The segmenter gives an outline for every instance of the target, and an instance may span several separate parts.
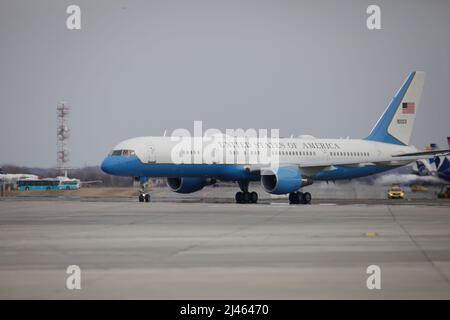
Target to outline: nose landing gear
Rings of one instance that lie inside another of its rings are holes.
[[[147,192],[148,182],[148,178],[146,177],[140,177],[139,180],[140,183],[139,192],[140,193],[138,197],[139,202],[150,202],[151,198],[149,193]]]
[[[139,200],[139,202],[150,202],[150,194],[148,193],[141,193],[138,198]]]

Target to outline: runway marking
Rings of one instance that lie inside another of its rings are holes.
[[[376,232],[366,232],[364,235],[367,237],[374,237],[378,236],[378,233]]]

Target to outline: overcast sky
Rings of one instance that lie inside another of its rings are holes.
[[[1,0],[0,8],[0,164],[11,164],[50,167],[56,165],[56,106],[59,100],[67,100],[72,108],[70,120],[71,133],[70,144],[72,166],[97,165],[114,145],[127,138],[146,135],[162,135],[166,128],[169,132],[177,128],[193,129],[193,120],[203,120],[205,128],[279,128],[282,135],[309,134],[319,137],[342,137],[361,138],[366,136],[410,71],[423,69],[427,75],[422,101],[413,133],[412,143],[421,149],[427,143],[436,142],[445,148],[450,118],[450,0],[425,1],[299,1],[250,1],[246,0],[162,1],[33,1]],[[370,31],[366,28],[366,9],[369,4],[379,4],[382,11],[382,30]],[[82,13],[81,30],[71,31],[66,28],[66,7],[71,4],[80,5]]]

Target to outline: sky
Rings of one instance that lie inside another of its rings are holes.
[[[363,138],[367,135],[411,70],[424,70],[427,74],[422,100],[413,131],[412,144],[420,148],[433,141],[446,148],[450,116],[450,0],[419,1],[339,0],[330,1],[242,0],[80,1],[48,1],[0,0],[0,164],[52,167],[56,165],[56,104],[63,99],[71,105],[70,126],[71,166],[97,165],[118,142],[135,136],[158,135],[180,128],[193,129],[193,120],[202,120],[204,128],[234,128],[279,129],[282,136],[309,134],[319,138]],[[68,30],[66,26],[66,9],[71,3],[81,7],[81,30]],[[381,30],[368,30],[366,26],[366,9],[372,3],[381,7]]]

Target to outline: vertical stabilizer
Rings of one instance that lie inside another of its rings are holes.
[[[425,73],[420,71],[415,71],[410,74],[385,111],[374,127],[369,135],[366,139],[369,140],[395,144],[402,145],[409,145],[415,119],[419,106],[425,78]]]

